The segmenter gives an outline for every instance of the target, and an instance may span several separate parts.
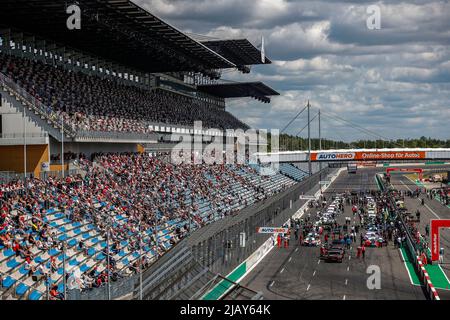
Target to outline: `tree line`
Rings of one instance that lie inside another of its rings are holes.
[[[383,140],[380,139],[376,140],[356,140],[352,142],[346,142],[341,140],[323,139],[320,142],[318,138],[311,138],[311,150],[349,149],[354,149],[365,148],[369,149],[392,148],[450,148],[450,139],[442,140],[423,136],[419,138],[409,139]],[[281,134],[279,137],[279,151],[285,151],[308,150],[308,139],[306,138],[299,137],[286,134]],[[269,132],[268,137],[268,150],[271,151],[271,136]]]

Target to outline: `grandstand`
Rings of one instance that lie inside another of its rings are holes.
[[[192,232],[290,188],[307,176],[296,167],[284,164],[282,172],[267,176],[259,174],[260,166],[247,164],[173,165],[165,148],[171,133],[228,137],[223,132],[207,132],[206,129],[246,129],[250,128],[226,110],[226,98],[251,97],[267,103],[277,92],[260,82],[237,83],[217,82],[221,77],[221,70],[233,68],[247,74],[252,64],[262,64],[260,51],[246,39],[201,42],[176,29],[130,1],[108,1],[78,0],[82,15],[82,30],[70,31],[65,27],[66,7],[58,0],[7,0],[0,5],[0,149],[3,155],[0,160],[0,294],[3,299],[65,299],[68,288],[78,287],[85,291],[107,286],[146,269]],[[202,120],[204,131],[196,132],[192,123]]]

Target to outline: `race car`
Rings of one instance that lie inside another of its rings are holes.
[[[344,254],[345,254],[344,250],[341,248],[335,247],[331,247],[333,248],[328,249],[324,257],[324,260],[327,262],[337,262],[342,263],[344,258]]]
[[[303,245],[306,246],[319,246],[321,243],[320,236],[316,233],[308,233],[308,234],[305,238],[303,242]]]
[[[376,218],[376,213],[375,209],[369,208],[368,211],[368,216],[369,220],[371,218]]]
[[[384,240],[378,233],[369,231],[364,236],[365,245],[368,246],[374,246],[383,245],[383,244],[385,241]]]
[[[370,224],[368,224],[367,228],[366,228],[368,232],[378,233],[376,232],[378,232],[378,228],[374,225]]]

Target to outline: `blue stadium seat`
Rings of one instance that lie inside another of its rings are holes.
[[[42,293],[38,292],[40,291],[34,290],[35,291],[31,292],[28,298],[31,300],[38,300],[42,297]]]
[[[19,283],[21,284],[18,284],[15,291],[17,295],[21,296],[25,294],[25,293],[29,288],[29,286],[23,283]]]
[[[88,231],[87,233],[83,233],[82,238],[84,239],[86,239],[92,236],[90,234]]]
[[[78,265],[80,263],[75,259],[73,259],[69,261],[69,265],[74,266]]]
[[[8,249],[3,252],[4,256],[9,257],[13,256],[15,253],[12,249]]]
[[[34,260],[35,262],[39,264],[43,262],[44,261],[41,256],[37,256]]]
[[[10,288],[17,280],[9,276],[7,276],[7,277],[3,279],[3,287],[8,288]]]
[[[14,258],[10,260],[9,260],[6,265],[7,265],[8,268],[12,269],[16,267],[21,263],[17,262],[15,258]]]
[[[101,253],[97,255],[96,260],[100,261],[105,259],[107,257],[102,253]]]
[[[59,254],[59,251],[57,249],[53,248],[51,248],[48,252],[49,255],[52,256]]]
[[[64,241],[68,238],[66,234],[64,234],[58,237],[59,242],[60,241]]]
[[[80,267],[80,271],[84,273],[85,272],[90,269],[89,268],[86,264],[84,264]]]
[[[25,266],[22,266],[19,271],[19,273],[23,275],[28,274],[29,271],[25,269]]]
[[[63,261],[64,257],[66,260],[70,258],[67,254],[62,254],[60,255],[59,255],[57,259],[60,261]]]

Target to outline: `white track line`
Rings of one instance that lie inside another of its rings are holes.
[[[298,250],[298,248],[296,248],[295,251],[296,253]]]
[[[346,295],[344,295],[343,298],[343,300],[346,300]]]
[[[348,265],[347,270],[348,272],[350,267]]]
[[[280,274],[284,272],[285,268],[283,268],[280,272]]]
[[[433,215],[439,219],[441,219],[426,203],[425,206]]]
[[[399,181],[410,191],[412,191],[403,181]]]
[[[425,206],[433,215],[439,219],[441,219],[426,203]],[[412,191],[403,181],[399,181],[410,191]],[[416,182],[412,180],[408,177],[406,178],[413,182],[415,183]]]
[[[318,261],[318,264],[320,264],[320,258]]]
[[[272,281],[269,287],[272,287],[274,285],[275,281]]]
[[[348,279],[345,280],[345,285],[348,285]]]
[[[308,284],[306,292],[307,291],[309,290],[311,285],[309,284]]]
[[[316,272],[316,270],[314,270],[313,274],[313,278],[315,276]]]
[[[288,261],[289,262],[291,262],[292,258],[291,256]]]

